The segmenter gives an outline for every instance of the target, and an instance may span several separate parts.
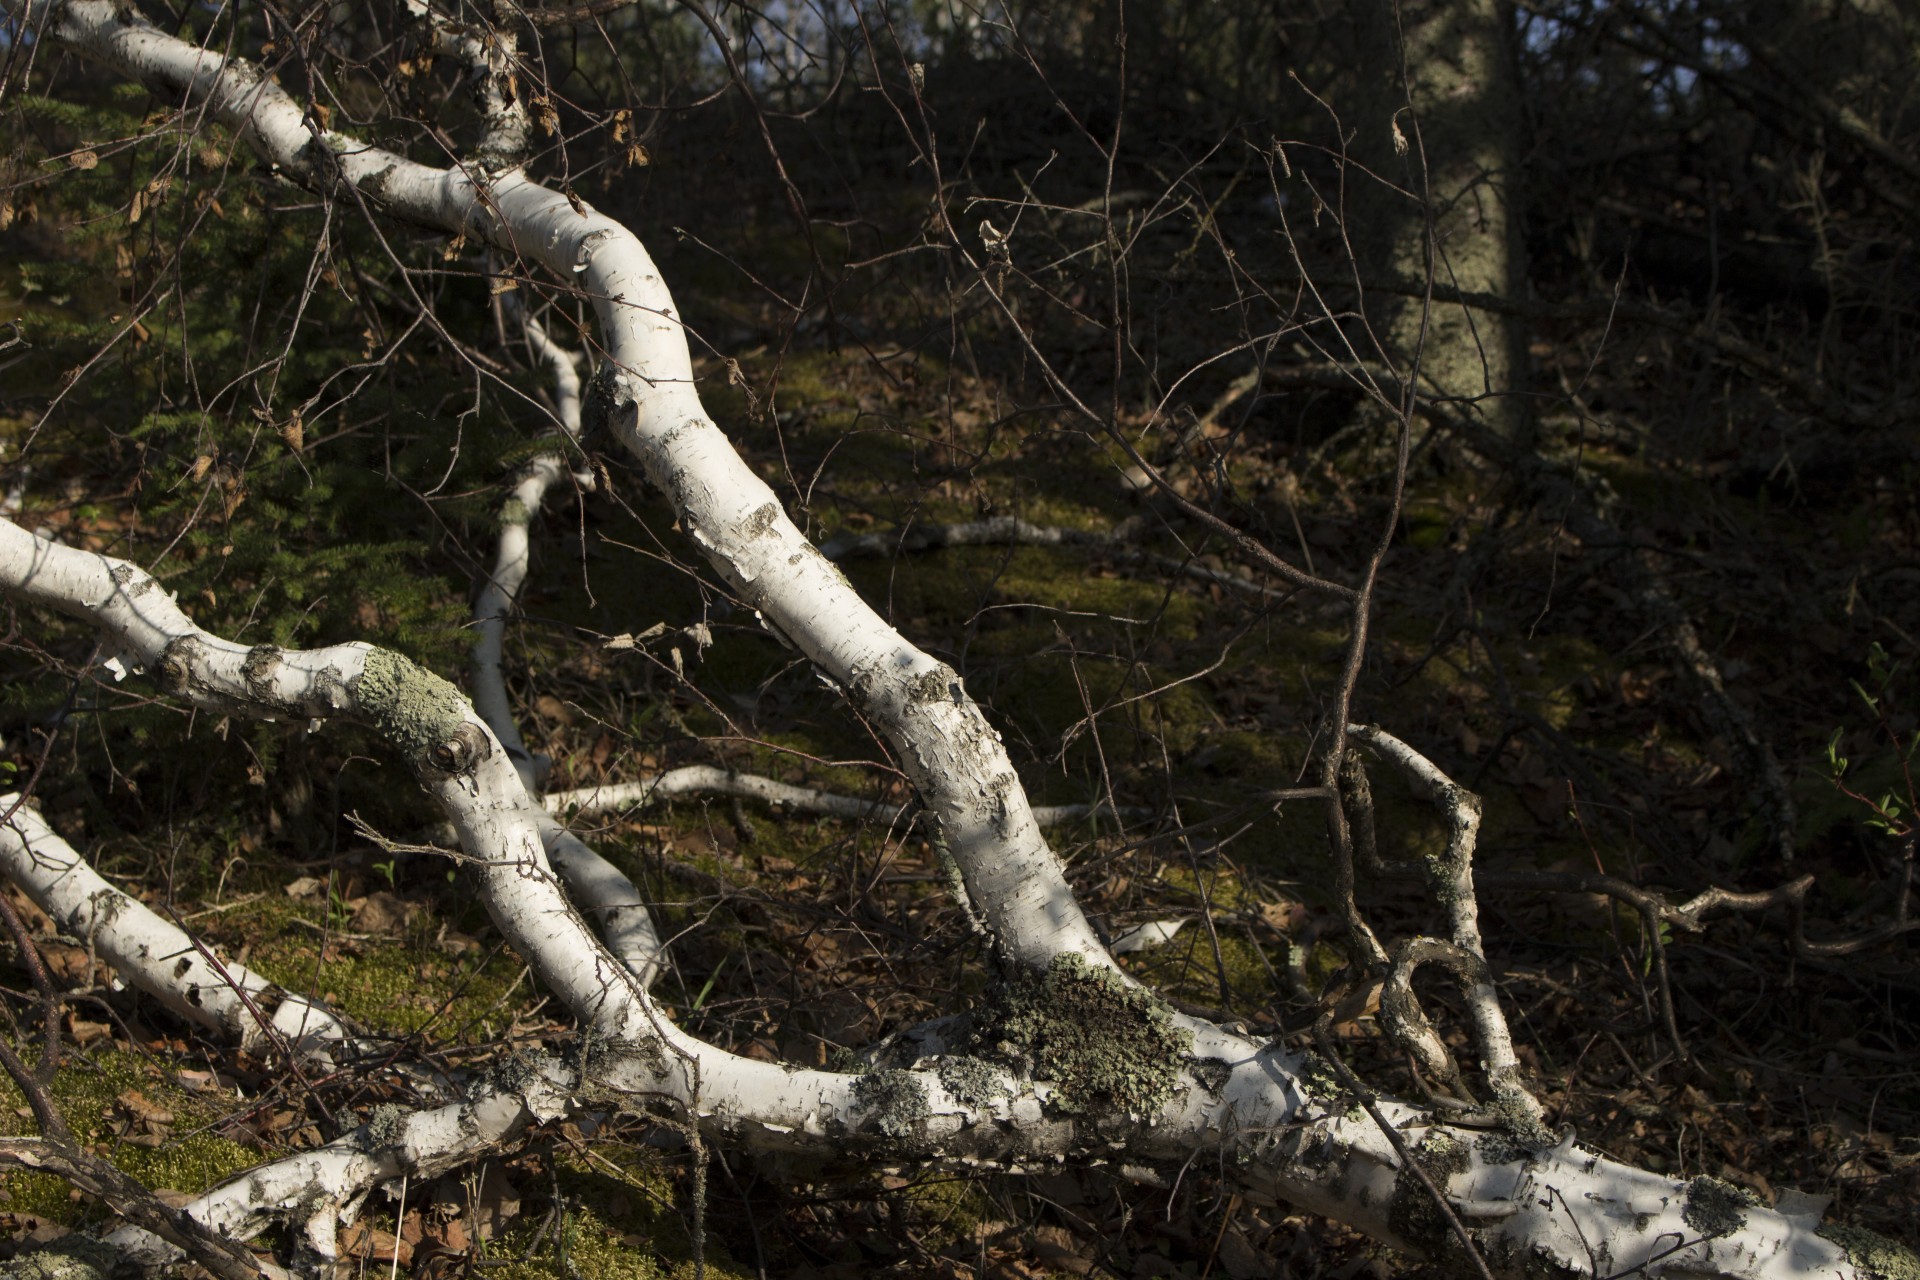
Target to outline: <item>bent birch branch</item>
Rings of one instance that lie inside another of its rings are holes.
[[[792,523],[771,488],[748,467],[699,402],[686,335],[674,301],[645,249],[629,229],[574,198],[538,185],[519,169],[433,168],[328,129],[254,66],[179,40],[105,0],[12,0],[8,7],[50,40],[161,90],[184,97],[239,134],[278,173],[323,194],[351,192],[391,217],[459,235],[542,265],[593,301],[606,360],[583,409],[587,427],[609,428],[677,511],[682,526],[745,604],[802,651],[888,737],[1000,948],[1032,971],[1044,971],[1058,953],[1073,952],[1099,967],[1116,968],[1075,899],[999,738],[952,668],[911,645],[877,614]]]
[[[727,582],[850,696],[893,743],[1002,948],[1046,994],[1029,1024],[1025,1070],[976,1058],[977,1070],[944,1055],[857,1077],[744,1060],[693,1039],[667,1021],[569,906],[548,867],[536,817],[503,750],[450,685],[390,654],[354,643],[306,653],[244,649],[198,632],[137,569],[0,528],[0,585],[90,619],[174,693],[243,713],[357,714],[375,723],[453,820],[480,893],[506,938],[590,1027],[621,1044],[598,1076],[611,1095],[670,1102],[709,1133],[742,1146],[880,1161],[982,1162],[1019,1169],[1056,1158],[1111,1162],[1148,1179],[1202,1157],[1244,1192],[1328,1214],[1395,1246],[1445,1256],[1451,1235],[1434,1224],[1423,1181],[1442,1188],[1488,1262],[1505,1274],[1710,1274],[1765,1280],[1873,1275],[1869,1259],[1815,1233],[1814,1224],[1747,1204],[1737,1190],[1707,1177],[1684,1182],[1616,1165],[1573,1144],[1529,1148],[1507,1133],[1450,1127],[1399,1103],[1377,1107],[1426,1167],[1428,1179],[1414,1178],[1371,1118],[1349,1118],[1345,1099],[1302,1057],[1172,1014],[1116,974],[1044,841],[1003,748],[953,671],[897,636],[803,538],[700,407],[679,317],[644,250],[625,228],[511,171],[436,170],[310,126],[297,103],[251,68],[181,42],[102,0],[35,0],[23,9],[47,38],[207,106],[285,174],[329,194],[346,186],[396,217],[470,236],[543,263],[595,301],[610,362],[594,391],[595,411],[635,455]],[[1156,1087],[1127,1106],[1111,1092],[1081,1098],[1045,1053],[1049,1028],[1078,999],[1109,1000],[1175,1039],[1118,1059]],[[1021,1046],[1003,1038],[986,1050],[1019,1062]]]

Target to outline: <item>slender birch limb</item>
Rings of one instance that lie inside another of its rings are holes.
[[[462,63],[466,67],[470,94],[484,121],[484,135],[475,155],[484,163],[498,165],[523,163],[528,150],[531,130],[525,106],[515,88],[517,43],[512,29],[458,22],[433,11],[427,0],[405,0],[409,17],[427,27],[429,43],[436,53]]]
[[[653,777],[547,794],[541,799],[548,812],[561,816],[588,815],[645,807],[661,800],[704,795],[718,795],[759,801],[776,810],[855,820],[881,819],[892,825],[918,816],[911,806],[830,793],[709,765],[691,765],[668,770]],[[1118,811],[1103,802],[1095,805],[1081,804],[1033,807],[1031,811],[1038,825],[1059,825],[1097,815],[1138,817],[1148,811],[1124,807]]]
[[[1445,853],[1423,861],[1430,885],[1449,919],[1453,947],[1419,938],[1401,946],[1389,981],[1404,1008],[1414,1004],[1411,985],[1413,969],[1425,961],[1441,961],[1458,977],[1465,996],[1487,1080],[1502,1114],[1519,1133],[1543,1138],[1546,1134],[1543,1109],[1527,1088],[1484,951],[1472,866],[1481,814],[1480,798],[1448,778],[1436,765],[1397,737],[1373,725],[1352,725],[1348,734],[1379,751],[1407,774],[1444,814],[1450,829]]]
[[[552,485],[568,474],[565,457],[559,452],[541,454],[527,462],[501,512],[501,527],[494,568],[477,594],[473,610],[475,635],[472,684],[475,707],[502,743],[531,794],[538,794],[541,772],[518,731],[502,673],[505,625],[515,606],[529,569],[531,523],[537,516]],[[530,346],[553,374],[558,423],[569,438],[577,440],[580,432],[580,384],[575,357],[551,340],[540,323],[515,304]],[[591,488],[592,476],[575,476],[584,487]]]
[[[679,513],[680,523],[745,603],[801,650],[887,737],[919,792],[971,895],[1005,953],[1037,972],[1068,950],[1102,967],[1115,967],[1067,885],[1063,867],[1043,838],[1002,742],[953,669],[910,644],[879,616],[794,525],[772,490],[747,466],[699,403],[685,334],[675,303],[642,245],[627,228],[571,197],[546,189],[517,169],[431,168],[325,128],[255,67],[179,40],[107,0],[9,0],[9,11],[25,16],[41,37],[197,104],[228,126],[280,174],[326,194],[350,188],[368,204],[402,220],[445,230],[542,264],[594,302],[607,360],[587,400],[586,417],[611,429]]]
[[[332,1010],[281,987],[236,961],[214,961],[189,935],[101,877],[18,796],[0,794],[0,813],[13,812],[0,829],[0,872],[15,883],[67,934],[87,941],[121,977],[183,1019],[234,1038],[244,1048],[259,1055],[281,1044],[297,1055],[328,1058],[330,1050],[351,1042],[351,1033]]]
[[[303,1228],[309,1246],[326,1259],[338,1256],[337,1231],[347,1209],[373,1188],[404,1175],[423,1181],[496,1152],[535,1122],[560,1118],[575,1107],[576,1075],[551,1058],[537,1055],[523,1058],[502,1079],[481,1084],[461,1103],[412,1112],[389,1106],[376,1109],[370,1122],[334,1142],[250,1169],[184,1206],[184,1213],[231,1240],[250,1240],[279,1221],[292,1220]],[[108,1236],[108,1242],[136,1261],[154,1266],[172,1261],[179,1251],[139,1226],[125,1226]]]
[[[502,672],[505,624],[516,603],[529,568],[530,528],[551,486],[567,474],[566,457],[556,452],[538,455],[526,465],[502,511],[500,536],[494,569],[477,594],[474,607],[475,639],[472,678],[474,707],[502,745],[528,794],[538,795],[541,771],[518,731]],[[547,854],[582,910],[598,920],[608,948],[646,987],[656,980],[664,964],[664,946],[643,897],[624,873],[546,814],[540,814],[540,832]],[[580,385],[574,356],[552,341],[538,321],[521,311],[528,342],[554,375],[558,422],[570,438],[578,438],[580,427]],[[590,475],[581,482],[590,488]]]
[[[549,862],[565,883],[569,898],[584,915],[597,922],[603,943],[643,988],[650,988],[665,969],[665,948],[648,903],[625,873],[565,828],[551,813],[538,809],[532,814]]]
[[[235,645],[196,629],[149,576],[124,562],[57,546],[0,522],[0,589],[92,622],[126,664],[152,669],[163,688],[205,706],[241,714],[351,715],[369,722],[396,748],[457,829],[478,891],[503,934],[546,984],[611,1046],[594,1057],[579,1093],[604,1105],[671,1105],[713,1135],[745,1147],[872,1161],[985,1163],[1004,1168],[1050,1167],[1052,1160],[1109,1161],[1151,1180],[1203,1156],[1243,1191],[1332,1216],[1396,1247],[1444,1254],[1450,1235],[1422,1213],[1426,1193],[1370,1118],[1351,1119],[1337,1089],[1307,1084],[1311,1064],[1275,1045],[1262,1046],[1197,1019],[1175,1017],[1151,996],[1072,956],[1050,967],[1060,985],[1003,1020],[980,1013],[1003,1037],[1025,1018],[1028,1048],[1044,1066],[1049,1034],[1082,1035],[1104,1021],[1102,1060],[1124,1079],[1154,1083],[1137,1108],[1070,1092],[1067,1080],[1036,1080],[980,1058],[937,1058],[855,1077],[737,1057],[693,1039],[666,1019],[569,906],[546,863],[533,807],[504,753],[453,686],[390,653],[356,643],[305,652]],[[1816,1276],[1869,1280],[1874,1273],[1807,1223],[1746,1204],[1736,1189],[1707,1177],[1684,1182],[1616,1165],[1571,1143],[1532,1149],[1505,1132],[1450,1128],[1407,1106],[1382,1102],[1377,1109],[1422,1156],[1490,1263],[1507,1275],[1535,1274],[1543,1267],[1582,1274],[1719,1275],[1755,1280]],[[441,1149],[484,1146],[479,1131],[437,1112],[431,1126]],[[373,1179],[385,1166],[359,1165],[360,1173],[313,1173],[335,1185]],[[1135,1033],[1142,1022],[1164,1029],[1158,1048],[1145,1048]],[[244,1203],[266,1203],[265,1184]]]

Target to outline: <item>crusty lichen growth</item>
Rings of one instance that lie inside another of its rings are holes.
[[[1841,1246],[1845,1251],[1849,1262],[1858,1268],[1864,1280],[1920,1280],[1920,1256],[1899,1242],[1866,1228],[1835,1223],[1824,1225],[1818,1229],[1817,1234]]]
[[[1323,1057],[1309,1048],[1301,1058],[1297,1077],[1309,1099],[1330,1106],[1350,1095],[1339,1074]]]
[[[1499,1131],[1489,1131],[1475,1139],[1474,1150],[1485,1164],[1503,1165],[1527,1158],[1534,1153],[1528,1146],[1519,1142],[1510,1133]]]
[[[1150,1115],[1173,1096],[1192,1042],[1191,1034],[1177,1025],[1171,1007],[1150,992],[1130,985],[1117,973],[1088,965],[1078,953],[1060,953],[1044,975],[1023,974],[1000,989],[996,1006],[982,1016],[975,1043],[1003,1056],[1024,1060],[1034,1077],[1054,1084],[1050,1108],[1064,1114],[1115,1112]]]
[[[1552,1146],[1556,1139],[1543,1122],[1538,1104],[1509,1072],[1505,1077],[1496,1075],[1490,1082],[1495,1095],[1488,1104],[1488,1110],[1502,1119],[1508,1133],[1524,1146],[1539,1149]]]
[[[1761,1203],[1751,1192],[1715,1178],[1703,1175],[1693,1178],[1687,1185],[1687,1201],[1681,1214],[1685,1224],[1709,1239],[1735,1234],[1746,1225],[1747,1210]]]
[[[1011,1096],[1011,1092],[1001,1072],[989,1063],[976,1057],[957,1055],[941,1059],[936,1066],[936,1073],[942,1085],[965,1105],[980,1109],[990,1108],[998,1101]]]
[[[1456,1246],[1458,1242],[1432,1194],[1412,1170],[1404,1168],[1396,1178],[1389,1208],[1389,1224],[1397,1236],[1409,1244],[1431,1252],[1444,1251],[1450,1241]],[[1432,1181],[1445,1194],[1451,1178],[1470,1169],[1471,1159],[1466,1147],[1447,1133],[1435,1130],[1415,1150],[1416,1159]]]
[[[361,708],[377,730],[415,763],[430,762],[434,749],[455,738],[467,718],[467,701],[451,683],[399,654],[378,647],[369,652],[354,690]]]
[[[854,1087],[854,1097],[862,1107],[873,1114],[874,1124],[882,1134],[894,1138],[905,1137],[914,1131],[918,1123],[933,1114],[924,1086],[910,1071],[890,1069],[870,1073],[860,1077]]]
[[[119,1256],[112,1248],[86,1234],[74,1233],[54,1241],[35,1251],[21,1254],[0,1268],[0,1275],[10,1280],[104,1280],[113,1274]]]
[[[390,1104],[382,1104],[375,1107],[368,1119],[366,1129],[369,1145],[376,1149],[388,1147],[403,1140],[408,1113],[405,1108]]]

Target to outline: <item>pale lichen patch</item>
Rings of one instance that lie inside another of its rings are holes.
[[[912,1072],[890,1068],[860,1076],[853,1089],[855,1101],[871,1116],[875,1128],[888,1137],[899,1138],[912,1133],[919,1122],[931,1116],[932,1110],[923,1084]]]
[[[1389,1208],[1389,1223],[1395,1233],[1408,1243],[1430,1251],[1441,1251],[1457,1240],[1431,1191],[1411,1169],[1403,1169],[1396,1178]],[[1468,1170],[1471,1165],[1470,1153],[1463,1144],[1445,1132],[1436,1130],[1430,1133],[1415,1150],[1415,1157],[1432,1182],[1444,1194],[1452,1177]]]
[[[1724,1181],[1703,1175],[1688,1181],[1686,1202],[1681,1216],[1687,1226],[1710,1239],[1735,1234],[1745,1226],[1748,1210],[1760,1203],[1752,1193]]]
[[[964,1055],[957,1055],[941,1059],[936,1067],[936,1073],[941,1083],[954,1097],[967,1106],[979,1109],[989,1108],[996,1102],[1011,1096],[1011,1092],[1001,1071],[982,1059]]]
[[[376,648],[368,653],[354,690],[361,708],[379,733],[403,752],[412,763],[447,767],[435,756],[447,744],[462,740],[468,717],[467,701],[452,684],[399,654]]]
[[[377,1149],[389,1146],[401,1140],[404,1135],[405,1123],[408,1113],[404,1108],[391,1104],[382,1104],[375,1107],[369,1117],[366,1128],[369,1144]]]
[[[1192,1040],[1191,1034],[1177,1025],[1172,1009],[1152,993],[1131,985],[1117,972],[1089,965],[1077,952],[1057,955],[1044,975],[1022,974],[1001,988],[994,1008],[985,1011],[975,1043],[1024,1062],[1035,1078],[1054,1084],[1049,1107],[1064,1114],[1114,1112],[1149,1115],[1174,1096]]]
[[[1848,1259],[1860,1272],[1864,1280],[1920,1280],[1920,1255],[1897,1241],[1866,1228],[1836,1223],[1823,1225],[1816,1234],[1841,1246],[1845,1251]]]
[[[74,1233],[54,1241],[35,1251],[21,1254],[6,1265],[5,1274],[17,1280],[103,1280],[112,1275],[119,1258],[115,1250],[87,1235]]]

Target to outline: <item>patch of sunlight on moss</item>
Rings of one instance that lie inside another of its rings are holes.
[[[49,1091],[58,1109],[82,1143],[108,1142],[111,1163],[147,1187],[198,1194],[262,1160],[258,1153],[241,1144],[205,1131],[225,1113],[211,1100],[178,1087],[166,1072],[138,1054],[97,1046],[83,1059],[74,1053],[56,1074]],[[11,1171],[0,1174],[0,1186],[6,1193],[5,1210],[65,1224],[77,1222],[84,1210],[65,1181],[51,1175]],[[172,1134],[160,1149],[113,1142],[119,1111],[114,1100],[133,1089],[157,1107],[173,1112]],[[0,1133],[19,1135],[37,1132],[32,1120],[19,1115],[25,1100],[11,1081],[0,1079]]]
[[[569,1152],[560,1156],[554,1169],[558,1188],[569,1204],[564,1222],[565,1262],[551,1236],[530,1258],[487,1269],[506,1280],[690,1280],[694,1271],[689,1221],[676,1203],[674,1182],[657,1154],[640,1149],[600,1146],[591,1158]],[[709,1221],[705,1250],[705,1273],[717,1280],[743,1280],[750,1273],[733,1260],[721,1235],[728,1224]],[[537,1225],[517,1227],[489,1250],[510,1259],[524,1253]]]
[[[1236,1000],[1261,1002],[1274,992],[1275,975],[1285,972],[1289,945],[1280,942],[1264,950],[1237,933],[1217,931],[1218,957],[1204,927],[1197,922],[1188,926],[1170,943],[1129,956],[1127,968],[1145,981],[1182,998],[1209,1005],[1221,1004],[1220,978],[1223,971],[1230,991]]]
[[[428,1027],[485,1038],[499,1033],[534,994],[529,987],[516,988],[522,965],[511,953],[469,950],[457,955],[433,944],[434,914],[423,911],[410,935],[370,940],[341,939],[323,959],[319,950],[322,908],[273,895],[230,913],[220,922],[223,935],[254,938],[248,965],[289,990],[325,997],[345,1014],[376,1030],[392,1034],[412,1034]]]
[[[1453,521],[1453,515],[1443,504],[1430,501],[1418,501],[1407,503],[1403,514],[1407,543],[1416,549],[1433,550],[1444,546]]]
[[[865,798],[878,795],[876,784],[881,778],[874,771],[856,766],[824,766],[816,763],[819,759],[858,755],[862,746],[870,753],[872,749],[871,739],[864,736],[844,742],[827,742],[815,731],[762,731],[754,741],[746,745],[745,755],[738,765],[741,769],[776,777],[789,777],[797,767],[805,767],[807,785],[842,794]]]
[[[996,587],[1003,599],[1027,601],[1077,612],[1101,614],[1118,618],[1155,619],[1158,634],[1173,640],[1195,639],[1204,609],[1199,598],[1186,591],[1169,592],[1165,583],[1155,574],[1134,575],[1124,570],[1113,571],[1113,577],[1089,570],[1087,556],[1074,552],[1057,552],[1042,548],[1019,548],[1011,557]]]
[[[1208,869],[1198,874],[1190,868],[1172,865],[1161,868],[1158,879],[1198,902],[1206,902],[1216,909],[1235,909],[1255,904],[1257,900],[1237,876],[1223,869]]]
[[[1204,735],[1197,752],[1189,763],[1217,776],[1249,780],[1263,787],[1290,786],[1301,764],[1302,745],[1293,735],[1249,729],[1219,729]]]
[[[1085,493],[1072,498],[1057,495],[1029,494],[1021,505],[1020,515],[1033,524],[1060,527],[1090,532],[1108,532],[1130,513],[1129,502],[1122,492],[1116,476],[1115,484],[1093,488],[1093,498],[1106,498],[1106,502],[1090,501]]]
[[[932,1175],[903,1189],[900,1194],[915,1209],[916,1225],[925,1231],[934,1247],[970,1238],[974,1228],[994,1217],[993,1206],[985,1187],[979,1180]]]

